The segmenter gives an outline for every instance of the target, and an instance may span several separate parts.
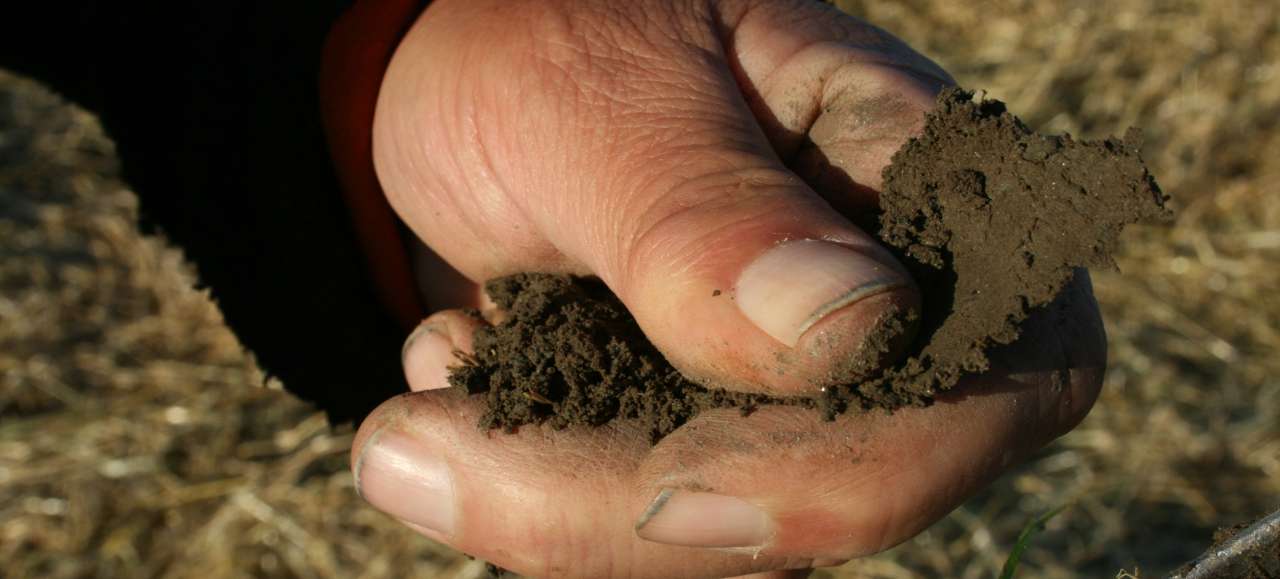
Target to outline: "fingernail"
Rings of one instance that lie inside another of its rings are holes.
[[[402,347],[402,367],[411,390],[418,391],[447,388],[450,386],[448,379],[449,367],[458,363],[453,353],[454,348],[451,339],[443,325],[421,324],[409,335]]]
[[[398,519],[447,535],[453,534],[455,519],[454,495],[451,474],[444,460],[412,438],[391,429],[377,432],[366,442],[354,470],[357,489],[361,496],[376,508]]]
[[[798,240],[786,242],[769,249],[743,270],[738,280],[736,291],[736,302],[744,315],[769,335],[793,348],[803,334],[829,314],[866,298],[908,285],[904,275],[891,267],[854,249],[835,243],[817,240]]]
[[[638,537],[653,542],[682,546],[712,548],[762,547],[770,536],[771,521],[760,509],[738,498],[711,493],[664,489],[650,505],[635,526]]]

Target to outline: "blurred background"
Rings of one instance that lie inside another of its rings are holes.
[[[908,1],[839,2],[843,8],[897,34],[951,71],[964,87],[986,90],[1037,129],[1096,139],[1137,125],[1146,131],[1145,157],[1178,209],[1175,224],[1130,229],[1117,272],[1096,272],[1094,279],[1111,340],[1110,369],[1102,399],[1083,424],[917,538],[878,556],[817,574],[826,577],[995,577],[1023,525],[1045,511],[1068,505],[1031,544],[1018,577],[1159,577],[1203,551],[1217,528],[1245,522],[1280,505],[1280,190],[1280,7],[1274,0]],[[93,117],[27,80],[0,71],[0,559],[5,577],[483,577],[484,566],[406,530],[358,500],[347,467],[350,429],[332,430],[320,414],[268,382],[225,325],[178,250],[136,230],[137,201],[118,177],[112,144]]]

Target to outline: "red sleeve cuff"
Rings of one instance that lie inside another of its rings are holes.
[[[377,179],[372,158],[372,125],[379,88],[385,71],[400,39],[428,3],[424,0],[357,0],[331,27],[323,47],[319,83],[322,119],[335,171],[372,279],[380,300],[406,330],[415,326],[428,312],[417,290],[409,256],[397,217],[385,198]]]

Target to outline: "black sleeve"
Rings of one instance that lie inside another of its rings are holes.
[[[317,86],[321,47],[328,28],[344,7],[343,2],[222,0],[210,2],[23,2],[0,15],[0,66],[41,80],[72,101],[98,114],[117,146],[124,178],[140,196],[143,229],[164,234],[184,251],[219,304],[230,326],[267,372],[282,379],[288,389],[324,408],[334,420],[360,419],[379,402],[406,388],[398,360],[402,331],[376,298],[335,180],[322,133]]]

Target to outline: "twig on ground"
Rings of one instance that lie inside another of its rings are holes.
[[[1259,520],[1220,543],[1213,546],[1190,565],[1172,575],[1170,579],[1207,579],[1237,577],[1250,566],[1260,567],[1259,572],[1272,574],[1258,576],[1272,576],[1280,571],[1280,509]],[[1264,564],[1271,569],[1261,568]]]

